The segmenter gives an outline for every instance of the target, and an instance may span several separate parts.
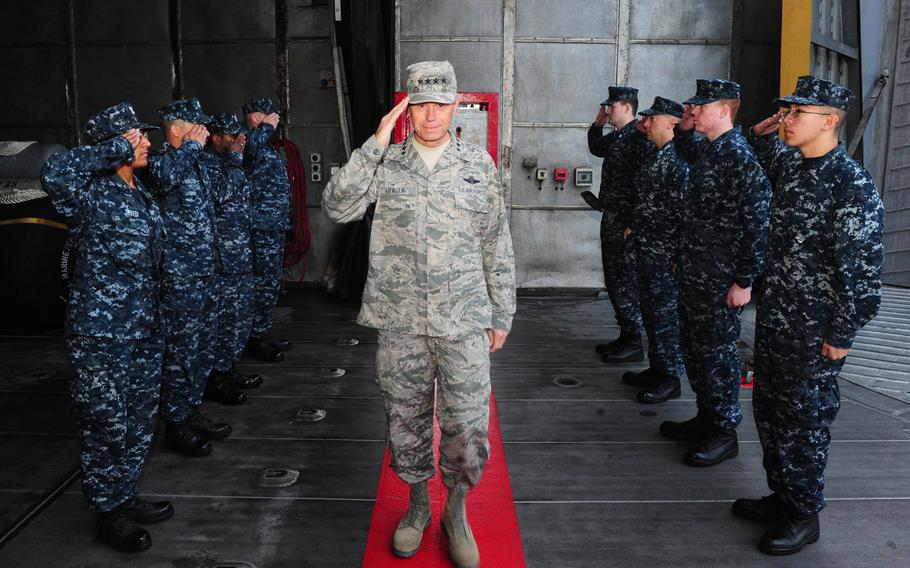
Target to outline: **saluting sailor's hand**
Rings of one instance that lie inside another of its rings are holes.
[[[401,101],[388,113],[382,118],[375,134],[375,136],[380,147],[385,147],[389,144],[393,130],[398,119],[407,108],[410,97],[406,97]]]
[[[599,108],[599,110],[594,121],[594,126],[602,127],[607,121],[607,114],[606,107],[602,105]]]
[[[267,115],[261,122],[268,124],[277,129],[277,127],[280,121],[280,117],[278,113],[273,112]]]
[[[142,138],[142,132],[138,129],[130,129],[120,135],[124,138],[129,142],[133,149],[134,153],[138,150],[139,145]]]
[[[200,145],[204,146],[209,135],[208,130],[204,126],[200,125],[193,125],[189,131],[184,137],[184,141],[191,140],[198,142]]]
[[[230,151],[234,152],[243,153],[245,148],[246,140],[245,134],[238,134],[235,138],[230,147]]]
[[[757,136],[765,136],[777,132],[781,121],[782,113],[778,112],[752,127],[752,132]]]
[[[501,349],[504,345],[509,334],[509,331],[496,329],[487,329],[490,341],[490,353],[495,352]]]
[[[693,112],[694,105],[686,104],[684,107],[684,111],[683,116],[678,125],[679,129],[684,131],[688,131],[694,129],[694,119]]]
[[[840,360],[844,358],[848,355],[850,349],[839,348],[831,346],[827,342],[823,342],[823,345],[821,351],[822,356],[830,360],[835,361]]]

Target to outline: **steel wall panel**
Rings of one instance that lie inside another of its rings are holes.
[[[615,83],[615,46],[607,44],[577,44],[517,43],[515,51],[515,91],[514,118],[516,122],[590,122],[596,114],[597,106],[607,95],[608,86]]]
[[[520,287],[599,287],[603,285],[603,276],[600,259],[599,225],[601,216],[595,212],[523,210],[513,210],[511,216],[511,227],[516,263],[516,279]]]
[[[330,29],[330,25],[333,20],[334,11],[330,13],[327,7],[309,7],[301,5],[297,2],[288,2],[288,34],[292,37],[329,37],[331,33]]]
[[[498,42],[401,42],[401,69],[399,70],[402,86],[406,85],[407,75],[407,66],[416,62],[428,60],[449,60],[455,69],[459,91],[470,92],[499,92],[501,87],[501,71],[502,43]]]
[[[448,0],[400,0],[401,32],[402,37],[412,36],[427,37],[498,37],[502,35],[502,9],[501,2],[488,0],[459,0],[455,2]]]
[[[206,112],[241,112],[241,106],[253,97],[270,96],[275,101],[277,85],[274,47],[269,45],[220,44],[199,44],[184,46],[184,90],[187,97],[199,97]]]
[[[126,43],[153,42],[165,44],[169,42],[168,2],[162,0],[151,2],[125,2],[121,0],[75,0],[74,5],[74,14],[77,43],[88,42],[121,42]],[[57,9],[62,12],[63,1]]]
[[[554,3],[550,0],[516,0],[516,37],[558,37],[615,39],[617,28],[617,0],[606,0],[595,2],[588,0],[564,0],[558,3],[558,10],[554,10]]]
[[[731,36],[732,0],[702,0],[695,2],[691,0],[651,0],[647,2],[632,2],[631,21],[631,35],[632,39],[675,40],[681,39],[690,40],[710,39],[717,40],[729,40]]]
[[[63,32],[66,13],[60,0],[30,0],[26,2],[0,2],[0,45],[11,44],[23,42],[58,42],[63,43]],[[8,66],[2,69],[10,69]]]
[[[219,0],[215,2],[208,0],[180,0],[182,13],[184,40],[275,38],[275,0]]]
[[[345,159],[339,126],[318,127],[312,126],[302,127],[293,125],[290,129],[290,137],[298,147],[307,173],[307,202],[309,206],[318,206],[320,202],[322,191],[330,177],[330,163],[344,164]],[[311,182],[309,178],[311,171],[311,164],[308,157],[314,152],[322,153],[322,182]]]
[[[319,85],[321,69],[334,72],[331,44],[327,42],[293,42],[289,47],[291,102],[291,117],[294,122],[339,122],[336,93],[336,88],[321,88]]]
[[[641,108],[646,108],[657,95],[680,102],[696,94],[696,78],[724,78],[728,77],[729,55],[729,47],[713,45],[639,45],[630,46],[630,63],[629,84],[639,88],[640,104]]]
[[[67,106],[64,89],[63,53],[61,48],[55,47],[27,48],[10,48],[0,48],[0,69],[4,69],[2,105],[0,103],[0,123],[27,124],[55,123],[64,125],[67,120]]]

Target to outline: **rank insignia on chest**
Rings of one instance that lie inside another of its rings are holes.
[[[468,176],[470,177],[462,178],[464,181],[469,183],[473,185],[476,184],[480,183],[482,180],[476,178],[472,175]]]

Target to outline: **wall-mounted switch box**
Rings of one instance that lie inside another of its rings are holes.
[[[574,173],[574,182],[577,187],[589,187],[593,185],[593,180],[594,172],[592,168],[575,168]]]

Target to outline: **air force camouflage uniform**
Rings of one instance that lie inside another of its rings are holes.
[[[209,171],[213,186],[213,197],[215,213],[219,265],[216,291],[219,309],[214,359],[214,369],[219,372],[229,372],[240,358],[250,333],[253,301],[250,198],[250,187],[242,166],[242,154],[230,151],[226,156],[221,156],[209,146],[200,157],[200,163]],[[236,135],[242,134],[244,130],[234,114],[214,114],[209,127],[213,133],[219,132]]]
[[[823,341],[836,348],[850,348],[857,331],[875,316],[879,308],[883,251],[883,206],[869,173],[845,153],[841,146],[818,158],[806,158],[797,150],[784,145],[774,136],[751,138],[776,187],[772,212],[766,278],[757,313],[755,386],[753,400],[755,418],[761,442],[768,485],[798,518],[809,518],[824,508],[824,473],[831,439],[829,429],[841,403],[836,379],[845,360],[831,361],[821,355]],[[841,85],[809,76],[800,78],[794,95],[777,100],[784,103],[830,106],[847,110],[854,95]]]
[[[217,321],[217,294],[212,293],[216,266],[215,217],[210,172],[199,163],[204,148],[197,141],[184,140],[178,149],[165,142],[164,147],[149,156],[149,170],[153,191],[159,199],[167,236],[164,252],[164,273],[162,297],[166,341],[162,387],[162,413],[169,422],[182,423],[188,418],[191,408],[201,404],[203,391],[213,363]],[[203,113],[198,98],[173,101],[158,111],[163,120],[181,119],[199,125],[209,122],[210,117]]]
[[[623,255],[624,242],[623,231],[629,227],[637,173],[648,158],[653,148],[644,135],[636,130],[637,118],[622,128],[604,135],[601,127],[592,124],[588,132],[589,151],[594,155],[603,158],[600,190],[598,197],[603,208],[600,230],[601,246],[605,285],[620,328],[624,336],[640,336],[641,320],[639,305],[637,273],[632,255]],[[637,100],[637,89],[619,86],[609,87],[609,98],[600,104],[606,106],[620,101]]]
[[[290,184],[286,166],[271,142],[276,130],[270,124],[262,123],[247,134],[245,167],[251,187],[254,293],[253,318],[251,336],[261,339],[271,331],[274,313],[277,304],[283,269],[284,233],[292,228],[290,220]],[[278,112],[270,98],[263,97],[252,100],[242,108],[244,115],[259,112],[267,114]]]
[[[677,156],[672,139],[646,163],[641,170],[631,218],[632,233],[627,246],[635,254],[640,286],[639,291],[642,315],[649,343],[649,364],[654,373],[664,379],[675,380],[677,385],[684,371],[680,350],[679,317],[677,302],[678,286],[672,270],[679,238],[679,227],[683,216],[688,180],[688,165]],[[670,115],[681,119],[683,108],[680,104],[657,96],[652,107],[641,112],[644,116]]]
[[[135,158],[131,144],[119,134],[135,128],[146,130],[157,127],[140,123],[130,103],[120,103],[89,118],[84,131],[93,144],[50,156],[42,171],[42,186],[52,198],[55,208],[69,220],[75,269],[70,287],[66,325],[67,344],[73,372],[71,394],[82,444],[81,461],[84,493],[93,511],[106,512],[132,500],[153,435],[160,388],[163,343],[160,331],[159,294],[159,266],[163,234],[161,216],[153,198],[135,177],[135,189],[128,186],[113,170]]]
[[[372,136],[328,183],[322,198],[323,211],[336,222],[360,220],[370,203],[376,203],[370,246],[368,274],[358,324],[380,329],[376,379],[383,393],[388,423],[388,438],[393,468],[404,481],[413,485],[431,477],[435,471],[433,452],[434,384],[438,381],[437,416],[441,431],[440,464],[444,482],[449,488],[474,486],[479,480],[489,451],[487,436],[490,390],[488,329],[509,330],[515,308],[514,263],[508,220],[496,166],[484,149],[452,137],[433,170],[429,171],[409,139],[382,149]],[[408,81],[409,90],[437,91],[454,103],[456,90],[454,73],[447,62],[429,62],[413,66]],[[411,103],[426,101],[418,94],[411,97]]]
[[[737,126],[710,142],[706,139],[694,140],[692,132],[679,132],[675,138],[680,155],[692,164],[677,268],[681,323],[681,345],[689,382],[696,395],[698,414],[709,428],[731,433],[742,420],[739,398],[741,362],[737,344],[740,333],[742,308],[727,308],[726,296],[733,283],[747,289],[761,271],[767,244],[767,231],[771,193],[769,182],[754,153]],[[701,105],[721,99],[739,99],[739,84],[720,80],[699,80],[696,96],[683,103]]]

